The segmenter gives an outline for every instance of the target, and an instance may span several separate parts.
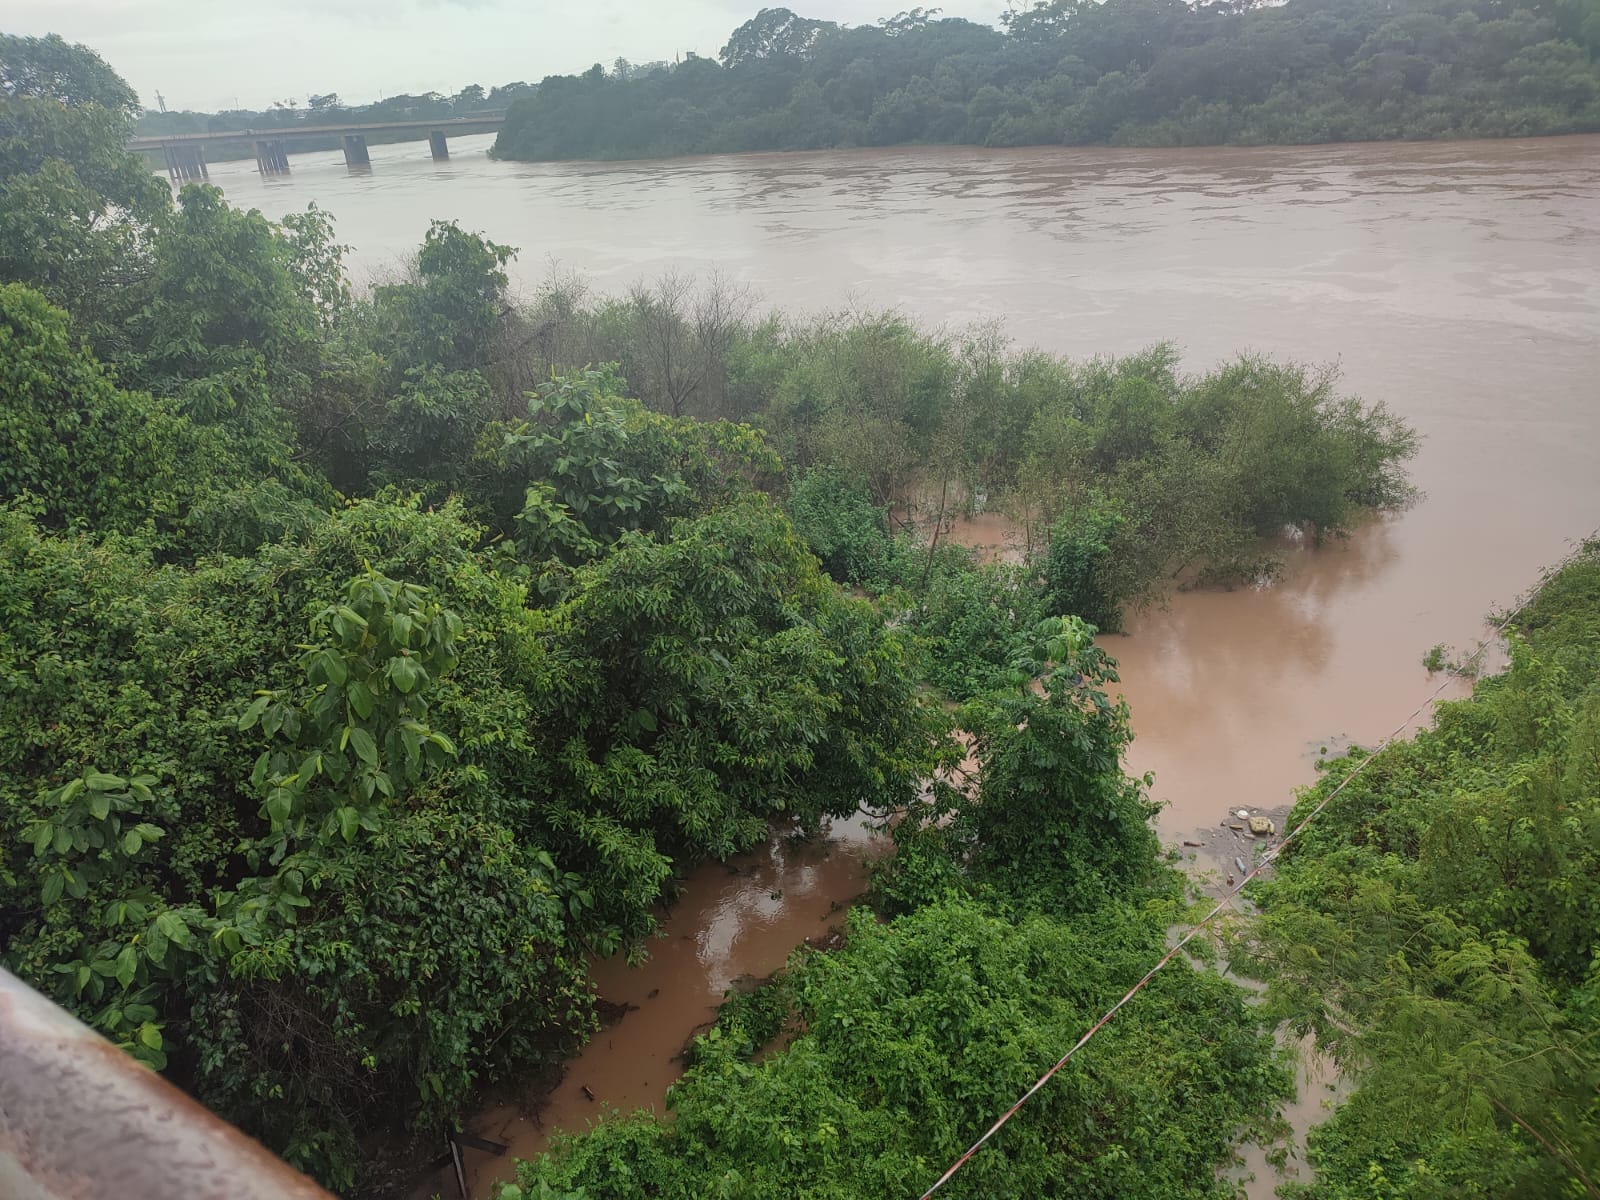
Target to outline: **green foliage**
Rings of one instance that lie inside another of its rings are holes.
[[[149,270],[144,238],[150,222],[161,218],[171,203],[168,188],[123,147],[139,104],[133,91],[90,49],[65,43],[60,37],[28,38],[0,34],[0,282],[25,282],[72,312],[81,327],[108,337],[102,322],[136,311],[136,289]]]
[[[9,98],[34,98],[51,100],[68,109],[98,108],[115,117],[132,118],[142,108],[136,92],[102,59],[85,45],[67,43],[57,34],[40,38],[0,35],[0,92]]]
[[[1004,30],[922,9],[871,25],[849,27],[767,7],[732,33],[719,62],[699,57],[606,75],[598,66],[581,76],[551,76],[512,105],[493,152],[510,159],[653,158],[684,154],[921,143],[1178,145],[1293,143],[1570,133],[1600,129],[1600,17],[1591,0],[1542,0],[1517,10],[1483,0],[1447,5],[1431,0],[1391,4],[1298,0],[1282,5],[1181,4],[1174,0],[1039,0],[1002,13]]]
[[[1471,699],[1440,706],[1435,727],[1391,748],[1338,796],[1307,833],[1277,879],[1259,888],[1266,913],[1242,938],[1237,955],[1269,979],[1272,1010],[1314,1030],[1360,1082],[1357,1092],[1312,1139],[1317,1179],[1294,1194],[1333,1200],[1357,1196],[1580,1196],[1599,1178],[1600,1007],[1595,1004],[1600,895],[1600,680],[1592,636],[1600,623],[1600,548],[1592,545],[1554,575],[1515,620],[1510,670],[1479,682]],[[1354,757],[1337,761],[1306,805],[1354,766]]]
[[[425,807],[395,810],[359,844],[291,855],[275,878],[241,888],[229,918],[305,899],[292,928],[257,946],[246,939],[230,958],[227,978],[194,987],[193,1027],[201,1036],[198,1092],[206,1102],[268,1138],[285,1156],[349,1188],[382,1127],[412,1125],[428,1131],[457,1118],[481,1081],[561,1061],[593,1026],[583,966],[565,931],[565,898],[548,854],[516,839],[507,829],[473,814],[470,791],[454,813],[436,797]]]
[[[935,579],[925,543],[956,514],[998,508],[1019,523],[1036,571],[1046,577],[1047,610],[1083,614],[1104,630],[1119,628],[1123,607],[1156,599],[1173,585],[1230,585],[1270,574],[1276,564],[1260,540],[1295,525],[1321,539],[1343,535],[1370,511],[1403,508],[1414,497],[1404,471],[1417,446],[1415,434],[1384,407],[1339,394],[1335,373],[1245,356],[1203,376],[1184,377],[1168,344],[1117,360],[1071,361],[1011,348],[991,330],[949,335],[920,331],[898,316],[839,314],[803,324],[775,318],[742,321],[725,347],[717,388],[668,385],[658,364],[631,379],[643,404],[659,412],[722,411],[758,424],[790,470],[790,509],[834,576],[876,590],[897,583],[922,591]],[[558,374],[592,361],[650,363],[660,348],[632,303],[586,304],[581,287],[560,278],[550,283],[525,321],[539,332],[542,366]],[[915,554],[873,532],[874,507],[925,540],[920,569],[907,569]],[[1050,566],[1048,545],[1057,530],[1070,538]]]
[[[1403,475],[1403,465],[1416,451],[1417,437],[1382,404],[1364,408],[1357,400],[1336,395],[1337,374],[1246,357],[1201,381],[1181,401],[1176,417],[1189,443],[1208,449],[1214,446],[1232,485],[1238,490],[1238,519],[1256,533],[1271,533],[1287,525],[1310,525],[1319,537],[1347,529],[1362,510],[1402,507],[1413,495]]]
[[[674,517],[694,515],[748,492],[751,483],[776,473],[778,461],[749,427],[663,417],[620,395],[620,383],[609,369],[590,369],[552,380],[527,399],[527,419],[491,429],[498,441],[488,457],[485,497],[497,527],[515,538],[519,556],[534,563],[554,559],[570,564],[594,559],[629,530],[660,530]]]
[[[126,372],[158,389],[170,388],[173,381],[207,375],[260,357],[277,383],[287,389],[305,372],[319,325],[318,307],[294,269],[296,244],[256,211],[244,213],[226,204],[219,188],[191,184],[180,193],[178,211],[162,229],[155,244],[156,269],[151,299],[136,335],[146,348],[131,357]]]
[[[159,783],[155,775],[143,774],[127,779],[92,769],[42,797],[38,816],[21,834],[32,846],[39,905],[48,909],[95,895],[113,897],[89,928],[75,958],[55,964],[57,992],[70,994],[88,1011],[90,1023],[135,1056],[158,1070],[166,1065],[165,1042],[157,1001],[181,962],[197,950],[195,931],[209,931],[212,924],[198,906],[168,907],[137,879],[140,851],[165,837],[166,829],[141,817],[173,817],[173,807],[151,789]]]
[[[803,820],[908,798],[925,768],[929,730],[915,699],[907,652],[865,605],[839,599],[776,511],[749,500],[652,536],[627,533],[612,553],[576,571],[558,608],[530,610],[525,586],[487,569],[457,505],[429,514],[388,499],[360,503],[252,556],[159,568],[133,546],[46,535],[23,514],[8,514],[0,724],[8,834],[19,855],[31,852],[65,782],[63,764],[125,763],[156,806],[107,817],[166,833],[122,867],[87,874],[76,858],[42,860],[36,874],[11,857],[0,874],[8,963],[123,1041],[150,1024],[196,1094],[329,1180],[346,1181],[368,1150],[361,1131],[430,1126],[456,1113],[482,1078],[561,1057],[589,1025],[579,949],[643,935],[673,866],[763,838],[769,817]],[[165,911],[179,912],[205,953],[173,955],[105,997],[52,984],[128,962],[123,949]],[[90,917],[126,900],[140,925],[114,940]],[[323,580],[358,573],[339,603],[318,599]],[[84,818],[65,811],[61,826],[76,831]],[[29,790],[47,779],[52,800]]]
[[[1018,469],[1018,503],[1031,520],[1069,538],[1067,546],[1047,552],[1044,568],[1051,606],[1060,612],[1079,612],[1104,628],[1117,629],[1122,605],[1155,595],[1170,578],[1226,584],[1271,571],[1272,562],[1257,549],[1258,539],[1287,527],[1310,527],[1317,540],[1346,533],[1366,511],[1402,508],[1415,496],[1405,481],[1404,464],[1416,453],[1416,435],[1382,405],[1367,406],[1337,393],[1334,374],[1247,356],[1199,379],[1179,377],[1170,347],[1115,362],[1094,362],[1056,375],[1030,426],[1027,456]]]
[[[497,413],[497,401],[489,381],[477,371],[450,371],[437,366],[411,368],[385,404],[385,411],[370,434],[371,476],[376,483],[416,487],[432,492],[458,491],[469,482],[471,462],[480,438]]]
[[[653,514],[665,515],[683,502],[690,490],[680,477],[644,475],[637,462],[627,460],[635,432],[647,419],[637,408],[631,409],[615,394],[616,381],[603,371],[592,371],[548,385],[528,405],[528,422],[507,429],[498,457],[506,469],[528,482],[520,511],[514,516],[524,553],[535,562],[557,556],[569,562],[591,560],[623,533]]]
[[[304,213],[291,213],[284,217],[278,235],[286,250],[286,264],[302,297],[309,300],[316,312],[323,334],[336,333],[342,323],[350,314],[353,303],[353,293],[343,266],[343,256],[350,248],[336,241],[332,216],[312,202]]]
[[[176,477],[184,422],[146,394],[122,391],[70,334],[67,315],[26,286],[0,284],[0,500],[19,501],[44,523],[56,528],[74,523],[124,533],[174,521],[180,503]]]
[[[1119,764],[1131,736],[1126,703],[1109,699],[1104,687],[1117,681],[1114,661],[1092,641],[1092,628],[1075,618],[1040,620],[1014,661],[1011,689],[990,691],[962,707],[957,719],[970,738],[970,755],[980,766],[975,778],[958,772],[933,783],[894,827],[898,853],[881,871],[878,886],[885,903],[897,910],[932,902],[951,887],[973,888],[1004,906],[1059,914],[1090,911],[1112,898],[1170,892],[1172,879],[1156,868],[1158,843],[1148,820],[1155,812],[1139,781],[1124,777]]]
[[[1120,629],[1123,596],[1108,595],[1105,580],[1114,540],[1125,520],[1116,504],[1094,497],[1083,510],[1065,513],[1053,527],[1043,567],[1045,603],[1050,612],[1076,615],[1097,628],[1112,632]]]
[[[425,590],[371,573],[350,583],[344,602],[324,609],[311,623],[321,641],[307,649],[301,661],[315,698],[302,704],[283,694],[258,694],[239,719],[241,731],[256,727],[282,742],[259,758],[250,782],[264,797],[260,816],[268,821],[276,845],[288,846],[311,831],[322,842],[337,836],[350,843],[359,829],[377,830],[383,805],[400,803],[429,769],[456,755],[451,739],[426,725],[428,710],[424,695],[435,677],[454,666],[462,623],[455,614],[423,600]]]
[[[927,673],[930,681],[955,700],[964,701],[997,688],[1006,688],[1019,682],[1016,662],[1033,643],[1035,625],[1045,615],[1036,586],[1026,571],[1001,564],[974,567],[967,555],[952,548],[952,553],[937,557],[919,602],[908,618],[927,656]]]
[[[380,287],[375,298],[381,319],[389,325],[392,358],[403,367],[426,365],[451,370],[471,369],[485,362],[505,308],[508,278],[503,268],[516,251],[462,230],[455,222],[435,221],[431,224],[417,257],[414,281]]]
[[[646,911],[679,855],[726,855],[759,841],[774,818],[812,826],[823,816],[905,804],[927,767],[929,728],[915,701],[907,649],[865,602],[845,600],[830,586],[780,513],[752,497],[674,524],[666,536],[625,533],[609,554],[574,571],[567,596],[533,625],[558,646],[540,723],[557,776],[542,816],[566,858],[595,880],[597,904],[619,935],[634,936],[648,927]]]
[[[582,889],[526,832],[514,835],[492,726],[517,700],[497,682],[504,665],[493,661],[445,674],[458,647],[494,645],[483,621],[508,596],[463,553],[449,513],[396,520],[375,506],[328,523],[307,543],[278,546],[259,559],[220,559],[193,569],[152,566],[126,547],[43,535],[21,515],[5,514],[5,651],[0,652],[6,849],[0,872],[7,964],[149,1059],[180,1047],[180,1079],[210,1103],[324,1177],[348,1183],[372,1132],[453,1116],[482,1076],[561,1057],[588,1027],[589,1000],[571,926]],[[369,560],[418,571],[423,557],[455,595],[477,602],[472,629],[418,589],[362,571],[335,605],[314,600],[324,580]],[[93,763],[133,763],[127,775],[109,776]],[[291,656],[311,613],[312,643]],[[267,694],[249,702],[248,678]],[[265,747],[239,727],[262,728]]]
[[[827,467],[806,472],[791,485],[788,508],[797,530],[832,577],[842,583],[868,585],[883,582],[891,546],[887,530],[887,513],[873,504],[864,486]]]
[[[1076,924],[1038,916],[1011,923],[964,901],[947,901],[880,925],[864,910],[853,913],[844,950],[793,959],[788,982],[802,1032],[784,1052],[753,1064],[742,1040],[720,1026],[698,1042],[695,1065],[670,1092],[671,1123],[644,1115],[608,1121],[586,1136],[561,1140],[553,1154],[520,1166],[521,1192],[579,1187],[621,1199],[698,1196],[875,1198],[917,1194],[1086,1027],[1161,947],[1161,927],[1129,907],[1111,908]],[[1285,1085],[1271,1048],[1236,990],[1207,972],[1180,968],[1158,978],[1151,995],[1036,1098],[947,1189],[956,1196],[1071,1194],[1094,1197],[1194,1197],[1232,1194],[1213,1172],[1235,1129],[1264,1119]]]
[[[292,434],[282,413],[270,401],[259,364],[186,382],[165,400],[116,387],[107,371],[73,341],[66,315],[20,284],[0,286],[0,427],[6,433],[0,455],[0,499],[12,501],[51,528],[73,526],[120,533],[140,532],[165,553],[181,556],[213,548],[250,550],[269,538],[314,522],[331,493],[293,460]]]

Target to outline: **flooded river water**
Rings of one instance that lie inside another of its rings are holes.
[[[822,839],[796,842],[775,833],[763,847],[723,864],[707,864],[689,876],[683,897],[666,916],[644,967],[630,967],[619,957],[593,963],[592,978],[602,999],[629,1010],[599,1032],[569,1064],[561,1082],[532,1110],[515,1095],[478,1116],[472,1131],[510,1147],[505,1157],[468,1156],[469,1183],[475,1196],[489,1196],[496,1181],[510,1179],[512,1160],[543,1150],[551,1130],[581,1130],[607,1107],[623,1110],[661,1108],[667,1087],[683,1070],[678,1057],[693,1034],[712,1021],[728,989],[772,974],[803,942],[823,942],[842,921],[845,908],[866,889],[865,866],[885,845],[860,818],[828,826]]]
[[[504,164],[483,157],[488,139],[456,139],[450,163],[432,164],[421,145],[373,146],[371,173],[349,173],[338,154],[296,156],[292,176],[262,180],[246,162],[212,171],[232,200],[278,217],[313,200],[334,213],[359,270],[381,270],[417,245],[431,218],[453,219],[521,249],[515,280],[531,290],[555,260],[609,291],[670,269],[719,269],[785,307],[891,306],[931,324],[998,320],[1017,342],[1071,355],[1124,352],[1172,339],[1197,371],[1245,349],[1341,366],[1348,391],[1392,405],[1424,434],[1413,477],[1427,495],[1414,509],[1323,549],[1292,548],[1284,576],[1268,589],[1180,594],[1114,640],[1137,735],[1130,766],[1154,772],[1169,839],[1217,822],[1227,807],[1277,807],[1310,778],[1322,746],[1381,738],[1432,689],[1420,657],[1436,641],[1468,646],[1482,633],[1484,613],[1511,598],[1600,520],[1600,136],[1541,140],[1255,149],[987,151],[955,148],[726,157],[620,164]],[[597,977],[607,1000],[638,1005],[579,1058],[544,1120],[571,1128],[605,1103],[659,1105],[677,1048],[736,974],[768,972],[861,886],[859,829],[800,855],[778,844],[740,864],[699,871],[642,972],[604,964]],[[529,1124],[506,1112],[485,1123],[530,1149]]]

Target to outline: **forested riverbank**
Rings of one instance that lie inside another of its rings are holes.
[[[855,28],[767,7],[733,32],[717,59],[693,56],[678,63],[596,65],[582,75],[552,76],[512,105],[493,153],[512,160],[650,158],[689,154],[933,143],[997,146],[1112,144],[1138,146],[1300,143],[1553,134],[1600,130],[1600,12],[1590,0],[1538,0],[1515,8],[1485,0],[1463,3],[1293,0],[1281,5],[1184,4],[1177,0],[1050,0],[1002,13],[1000,29],[919,9]]]
[[[1359,1086],[1310,1140],[1316,1183],[1286,1192],[1310,1200],[1398,1196],[1552,1197],[1600,1195],[1600,702],[1600,543],[1588,542],[1509,618],[1511,660],[1507,671],[1479,681],[1471,698],[1438,706],[1432,728],[1392,747],[1338,795],[1284,858],[1277,876],[1253,889],[1265,912],[1238,930],[1233,963],[1269,983],[1267,1013],[1313,1033]],[[1302,797],[1295,821],[1353,770],[1365,751],[1327,763],[1324,781]]]
[[[1306,1198],[1592,1195],[1600,1171],[1597,1113],[1595,859],[1600,840],[1600,656],[1600,544],[1587,543],[1506,620],[1512,663],[1465,699],[1440,706],[1433,728],[1389,747],[1347,784],[1370,751],[1333,758],[1290,820],[1296,824],[1337,787],[1341,792],[1250,894],[1263,913],[1235,921],[1226,940],[1231,965],[1269,982],[1264,1007],[1251,1013],[1193,1001],[1207,991],[1239,997],[1216,977],[1178,964],[1131,1004],[955,1178],[948,1194],[974,1196],[1072,1187],[1074,1194],[1110,1197],[1236,1194],[1200,1168],[1227,1150],[1207,1133],[1228,1125],[1271,1138],[1266,1115],[1285,1083],[1256,1030],[1283,1021],[1335,1058],[1356,1088],[1309,1143],[1315,1182],[1286,1184],[1281,1194]],[[1064,663],[1038,696],[965,708],[985,771],[969,790],[936,793],[894,830],[900,852],[879,871],[872,912],[857,910],[842,950],[801,950],[763,991],[730,999],[669,1096],[673,1118],[616,1117],[521,1167],[516,1195],[693,1197],[732,1184],[745,1196],[918,1194],[1163,952],[1163,927],[1148,890],[1166,875],[1125,804],[1139,795],[1114,769],[1061,784],[1055,746],[1065,717],[1079,750],[1112,748],[1123,716],[1099,690],[1107,660],[1068,646],[1047,651]]]
[[[913,1186],[1159,947],[1182,906],[1181,879],[1161,860],[1143,784],[1120,770],[1129,721],[1088,627],[1168,588],[1259,577],[1259,536],[1287,524],[1335,537],[1370,511],[1407,504],[1414,433],[1385,409],[1342,395],[1327,372],[1253,357],[1191,377],[1168,349],[1087,364],[1014,349],[992,334],[935,335],[887,315],[759,317],[727,286],[668,278],[607,300],[558,279],[525,306],[511,302],[505,245],[435,222],[415,258],[370,292],[351,289],[333,221],[315,208],[275,224],[199,186],[172,195],[122,149],[136,101],[91,53],[9,38],[0,47],[0,541],[0,959],[17,973],[289,1159],[345,1191],[377,1192],[493,1081],[559,1065],[595,1026],[585,955],[647,951],[657,911],[689,868],[831,815],[902,812],[899,853],[878,884],[885,925],[859,918],[841,956],[810,961],[741,1010],[705,1051],[692,1154],[649,1124],[621,1126],[554,1170],[582,1176],[610,1154],[691,1190],[743,1170],[776,1194],[804,1175],[849,1192],[877,1138],[881,1186]],[[1073,1185],[1126,1195],[1226,1194],[1212,1173],[1236,1134],[1268,1127],[1288,1080],[1268,1031],[1231,984],[1189,967],[1162,977],[1167,1003],[1117,1033],[1100,1068],[1035,1113],[1027,1152],[993,1159],[971,1178],[994,1193]],[[1032,530],[1026,566],[981,568],[941,534],[953,513],[984,503],[1015,509]],[[733,1143],[719,1094],[768,1089],[779,1106]],[[788,1012],[805,1013],[806,1038],[758,1071],[745,1055]],[[950,783],[957,725],[976,737],[977,792]]]

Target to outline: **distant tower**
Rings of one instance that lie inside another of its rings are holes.
[[[164,98],[158,90],[156,94],[158,102],[158,106],[161,113],[167,113],[167,108]]]

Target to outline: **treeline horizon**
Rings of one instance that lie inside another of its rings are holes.
[[[953,143],[985,146],[1287,144],[1374,140],[1545,135],[1600,130],[1600,8],[1591,0],[1291,0],[1281,5],[1171,0],[1042,0],[1031,8],[1004,13],[997,28],[919,8],[871,25],[847,26],[768,7],[734,31],[718,56],[636,67],[620,60],[609,73],[598,63],[582,74],[549,77],[513,104],[491,154],[519,160],[656,158],[690,154]]]

